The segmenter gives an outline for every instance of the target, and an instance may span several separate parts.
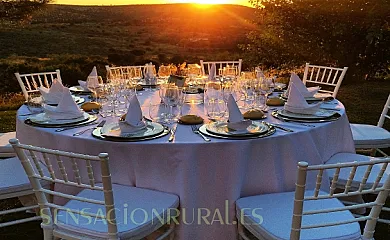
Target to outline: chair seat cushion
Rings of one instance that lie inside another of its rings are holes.
[[[390,132],[383,128],[376,126],[372,125],[360,124],[350,124],[350,125],[352,132],[353,138],[356,148],[385,148],[390,147]]]
[[[373,157],[351,153],[339,153],[332,156],[325,164],[332,164],[352,162],[356,161],[357,162],[362,162],[374,160],[377,158]],[[383,164],[377,164],[373,166],[373,167],[365,185],[363,189],[367,189],[372,187],[380,171]],[[351,184],[352,189],[356,189],[359,188],[361,182],[367,169],[367,166],[361,166],[356,169],[356,172],[354,178]],[[343,189],[349,177],[352,168],[342,168],[339,174],[337,186]],[[385,171],[383,177],[381,178],[379,186],[383,185],[387,177],[390,173],[390,167],[388,166]],[[335,172],[335,169],[326,169],[327,172],[330,178],[332,178]]]
[[[12,157],[14,158],[0,159],[0,190],[1,194],[7,194],[32,189],[28,178],[19,159],[16,157]],[[41,163],[41,167],[46,175],[48,173],[47,168]]]
[[[179,204],[179,198],[175,195],[146,189],[113,184],[113,189],[115,209],[118,231],[120,238],[129,238],[141,235],[147,235],[166,223],[169,216],[176,216],[176,210]],[[58,230],[67,232],[73,234],[78,235],[82,234],[99,238],[107,238],[108,227],[105,221],[98,218],[85,216],[60,210],[58,213],[57,224]],[[95,214],[105,217],[105,206],[73,200],[71,200],[63,207],[77,210]],[[85,189],[76,196],[104,201],[104,196],[102,191]]]
[[[13,148],[12,147],[9,143],[9,139],[14,138],[16,138],[16,132],[9,132],[5,133],[0,133],[0,158],[8,157],[12,157],[16,156],[16,155]]]
[[[261,239],[290,239],[290,234],[292,222],[292,217],[294,201],[294,192],[287,192],[283,193],[279,193],[260,195],[242,198],[236,201],[237,218],[252,234]],[[336,240],[347,239],[360,239],[361,235],[359,224],[355,222],[349,224],[319,228],[307,229],[301,230],[301,235],[300,239],[313,239],[317,240],[328,239]],[[348,210],[344,211],[303,216],[302,222],[302,226],[312,225],[320,223],[328,223],[354,219],[354,216]],[[304,211],[319,209],[327,209],[345,206],[339,200],[335,199],[324,199],[322,200],[312,200],[304,202]],[[313,196],[313,191],[306,191],[307,195]],[[319,194],[326,194],[323,191]]]

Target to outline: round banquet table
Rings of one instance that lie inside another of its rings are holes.
[[[93,137],[89,132],[75,138],[72,134],[92,126],[83,127],[56,133],[54,128],[35,127],[24,123],[26,116],[18,116],[29,112],[25,105],[18,110],[17,125],[17,137],[21,143],[61,150],[96,155],[101,152],[107,152],[110,157],[110,167],[113,183],[133,186],[177,194],[180,198],[180,222],[176,229],[176,239],[236,239],[237,229],[235,222],[235,201],[241,197],[285,191],[294,191],[297,165],[298,161],[306,161],[310,164],[323,164],[333,155],[339,152],[354,152],[354,145],[348,119],[343,105],[339,102],[336,104],[324,104],[324,106],[338,108],[341,116],[336,122],[314,123],[314,128],[288,122],[282,122],[268,114],[266,121],[281,124],[295,131],[291,133],[277,129],[275,134],[264,138],[245,140],[231,140],[212,138],[212,142],[205,142],[200,136],[193,133],[190,126],[178,125],[174,142],[168,142],[168,135],[154,140],[134,142],[114,142],[101,140]],[[158,99],[158,91],[145,91],[138,96],[144,115],[148,117],[148,108],[150,101]],[[207,120],[203,105],[184,105],[190,113],[198,114]],[[74,194],[75,189],[63,189]],[[116,120],[106,117],[107,122]]]

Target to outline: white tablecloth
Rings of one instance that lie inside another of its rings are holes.
[[[228,140],[212,138],[211,142],[207,143],[199,136],[192,133],[190,126],[178,125],[174,143],[167,142],[168,136],[149,141],[133,142],[115,142],[103,141],[95,138],[88,133],[77,137],[71,135],[87,127],[56,133],[55,129],[34,127],[24,124],[25,117],[18,116],[17,121],[17,137],[23,143],[62,150],[95,155],[101,152],[109,152],[110,160],[110,168],[114,183],[122,184],[151,189],[177,194],[180,198],[181,216],[182,220],[176,230],[176,239],[236,239],[236,232],[234,204],[238,198],[259,194],[287,191],[293,191],[296,176],[297,162],[306,161],[313,165],[323,163],[337,152],[354,152],[354,146],[348,120],[342,104],[336,105],[325,105],[341,109],[342,118],[334,122],[317,123],[315,129],[292,123],[282,123],[286,127],[293,129],[295,133],[290,133],[279,130],[272,136],[260,139],[244,140]],[[158,98],[158,94],[154,92],[145,92],[139,97],[145,116],[150,101],[147,97],[154,93],[154,99]],[[206,116],[203,112],[203,105],[192,105],[191,112]],[[273,123],[281,123],[269,114],[266,120]],[[23,105],[17,114],[28,113],[27,108]]]

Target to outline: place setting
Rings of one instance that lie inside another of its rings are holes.
[[[210,137],[217,138],[238,140],[253,139],[265,137],[269,136],[275,133],[275,128],[263,121],[259,122],[257,121],[253,121],[249,119],[245,119],[238,106],[232,94],[229,94],[227,102],[227,108],[229,115],[227,122],[223,121],[213,121],[209,123],[203,125],[198,129],[200,133]]]
[[[57,106],[51,106],[44,103],[41,107],[41,113],[37,113],[28,117],[25,121],[25,123],[33,126],[49,128],[68,127],[81,126],[93,123],[98,117],[89,114],[81,110],[73,99],[69,89],[64,87],[63,91],[61,95],[61,99]]]
[[[308,123],[316,123],[334,121],[340,118],[342,116],[337,111],[337,109],[325,109],[321,108],[322,101],[320,102],[309,104],[306,100],[305,96],[308,96],[310,91],[306,88],[301,88],[297,87],[298,84],[291,82],[289,86],[289,93],[288,98],[283,108],[272,112],[272,116],[283,121],[299,122]],[[310,93],[314,95],[314,91]]]
[[[108,123],[93,130],[92,135],[97,138],[102,140],[115,141],[123,141],[127,142],[142,141],[154,139],[159,138],[165,136],[170,132],[169,128],[159,123],[151,121],[147,121],[143,116],[139,101],[136,95],[133,95],[129,101],[129,106],[126,114],[122,116],[119,120],[114,122]]]
[[[99,76],[98,75],[97,71],[96,66],[94,66],[91,72],[88,76],[86,81],[82,80],[78,80],[79,85],[77,86],[75,86],[69,87],[69,89],[72,93],[80,95],[90,95],[95,93],[96,95],[96,89],[98,89],[103,81],[101,77]]]

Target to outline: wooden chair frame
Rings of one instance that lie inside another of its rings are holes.
[[[332,95],[332,97],[336,98],[338,92],[342,82],[348,69],[348,67],[341,68],[329,67],[313,65],[306,63],[303,79],[303,83],[306,85],[306,83],[313,83],[317,85],[322,85],[333,88],[333,91],[321,89],[320,88],[319,92],[328,93]]]
[[[364,239],[373,239],[375,229],[379,216],[390,190],[390,177],[388,177],[383,185],[379,184],[387,167],[390,162],[390,158],[378,158],[380,159],[370,161],[332,164],[315,165],[309,166],[308,162],[299,162],[298,167],[293,210],[290,236],[290,240],[300,240],[301,229],[307,229],[325,227],[346,224],[361,221],[367,221],[364,230],[363,235]],[[378,194],[374,202],[363,203],[359,204],[351,203],[351,205],[345,206],[339,208],[323,209],[308,211],[303,211],[303,206],[305,201],[312,200],[328,199],[351,196],[357,196],[372,193]],[[357,209],[361,208],[372,208],[368,216],[362,216],[346,221],[325,223],[302,226],[302,217],[305,215],[311,215]],[[338,182],[339,173],[341,168],[352,168],[348,180],[345,185],[343,193],[335,193],[336,186]],[[320,190],[323,178],[323,173],[328,169],[335,169],[335,174],[330,178],[332,179],[329,193],[325,194],[320,194]],[[311,171],[317,171],[317,175],[315,188],[312,196],[305,196],[307,174]],[[361,181],[359,188],[351,191],[351,185],[355,175],[357,167],[367,166],[364,176]],[[382,164],[381,170],[377,176],[375,182],[371,188],[366,189],[365,185],[370,174],[372,166]],[[243,230],[243,225],[239,224],[238,228],[240,237],[246,240],[250,240]]]
[[[208,75],[210,72],[212,65],[215,64],[216,66],[215,72],[215,76],[217,76],[218,70],[228,65],[231,66],[237,66],[238,68],[238,76],[242,75],[241,74],[242,63],[242,59],[237,60],[239,61],[206,61],[200,60],[200,63],[203,75]],[[206,70],[206,66],[207,68],[207,73]]]
[[[39,87],[42,86],[48,88],[50,87],[54,79],[59,79],[57,80],[62,81],[60,74],[60,70],[58,69],[54,72],[49,72],[35,73],[25,74],[15,73],[15,77],[16,77],[18,81],[26,101],[28,101],[29,94],[39,92]]]

